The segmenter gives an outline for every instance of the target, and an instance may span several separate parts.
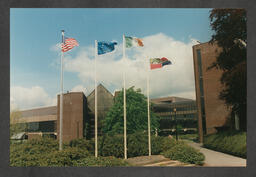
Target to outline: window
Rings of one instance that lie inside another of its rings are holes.
[[[196,50],[197,54],[198,69],[199,73],[199,82],[200,98],[201,108],[202,116],[203,132],[205,135],[206,133],[206,127],[205,112],[205,107],[204,96],[203,81],[202,67],[201,54],[201,50],[199,49]]]

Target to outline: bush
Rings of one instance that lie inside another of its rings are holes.
[[[83,139],[73,139],[75,140],[71,140],[69,144],[70,147],[75,147],[86,150],[92,154],[93,156],[94,152],[94,143],[95,145],[94,141]]]
[[[104,136],[98,139],[99,154],[102,156],[114,156],[118,158],[123,158],[124,154],[124,146],[123,135],[110,136],[106,135],[108,136]]]
[[[65,144],[64,144],[62,152],[58,150],[58,142],[55,140],[50,139],[46,138],[46,139],[33,140],[25,142],[26,143],[20,144],[11,144],[10,147],[10,165],[13,166],[72,166],[73,162],[73,161],[90,156],[91,155],[87,150],[79,148],[74,147],[72,148],[67,146],[69,145]]]
[[[89,140],[81,139],[73,140],[68,144],[64,144],[62,152],[58,150],[58,141],[50,139],[31,140],[21,144],[10,144],[10,165],[13,166],[125,166],[129,165],[119,158],[123,158],[124,154],[124,150],[123,135],[116,135],[114,136],[103,136],[98,138],[98,152],[99,156],[105,156],[97,158],[93,157],[94,153],[94,140]],[[192,148],[181,142],[176,142],[175,139],[171,139],[168,137],[158,137],[152,136],[151,142],[152,148],[152,154],[156,155],[163,153],[165,156],[174,160],[179,160],[184,162],[200,164],[202,160],[202,155]],[[148,155],[148,138],[147,134],[140,132],[128,135],[127,138],[128,157],[132,157]]]
[[[176,145],[176,140],[172,138],[166,137],[162,138],[161,148],[160,146],[161,149],[161,152],[164,152],[172,148]]]
[[[98,142],[99,150],[99,154],[102,156],[114,156],[119,158],[123,158],[124,156],[124,144],[123,135],[116,135],[114,136],[104,136],[99,138]],[[143,156],[148,155],[148,136],[144,133],[140,132],[136,132],[136,133],[128,135],[127,138],[127,155],[130,159],[130,157]],[[167,148],[172,146],[172,141],[168,138],[159,137],[151,136],[151,138],[152,154],[156,155],[158,154]]]
[[[244,132],[226,131],[224,132],[220,132],[216,134],[208,135],[204,137],[204,147],[222,152],[245,158],[246,158],[246,133]]]
[[[182,142],[177,142],[172,148],[168,150],[163,152],[163,155],[166,157],[171,159],[172,160],[178,160],[185,163],[189,163],[193,164],[202,165],[204,161],[205,158],[204,155],[197,150],[193,148]]]
[[[136,133],[128,135],[127,140],[127,148],[128,157],[130,157],[143,156],[148,155],[148,136],[144,134],[141,132],[136,132]]]

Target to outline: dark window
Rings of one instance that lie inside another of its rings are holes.
[[[198,49],[196,50],[197,54],[198,67],[199,75],[199,82],[200,96],[201,108],[202,116],[203,132],[205,135],[206,133],[206,127],[205,112],[205,107],[204,96],[203,81],[202,66],[201,51],[202,50]]]

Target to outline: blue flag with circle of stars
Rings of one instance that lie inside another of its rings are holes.
[[[111,52],[115,49],[115,45],[117,45],[117,42],[109,42],[101,41],[103,42],[98,42],[98,55],[101,55],[106,53]]]

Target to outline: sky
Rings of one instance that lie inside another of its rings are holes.
[[[11,110],[16,109],[26,109],[56,105],[56,96],[60,91],[60,64],[61,52],[60,48],[61,38],[61,30],[65,30],[65,36],[75,38],[80,45],[69,51],[64,53],[64,92],[79,91],[83,91],[85,95],[89,95],[94,88],[94,46],[95,40],[100,41],[116,41],[118,44],[114,51],[97,57],[97,69],[96,69],[98,84],[101,83],[112,93],[123,88],[123,70],[126,74],[126,88],[133,86],[141,89],[145,95],[147,87],[147,76],[149,76],[149,86],[150,98],[173,96],[195,99],[195,86],[193,65],[192,46],[199,43],[196,41],[207,42],[210,40],[213,33],[210,27],[209,13],[210,9],[172,9],[174,8],[148,9],[105,9],[83,8],[79,9],[65,8],[66,9],[42,8],[11,8],[10,13],[10,102]],[[135,47],[126,49],[126,61],[123,60],[122,35],[141,38],[145,47]],[[166,57],[172,62],[172,65],[167,65],[160,69],[148,70],[149,66],[149,58]]]

